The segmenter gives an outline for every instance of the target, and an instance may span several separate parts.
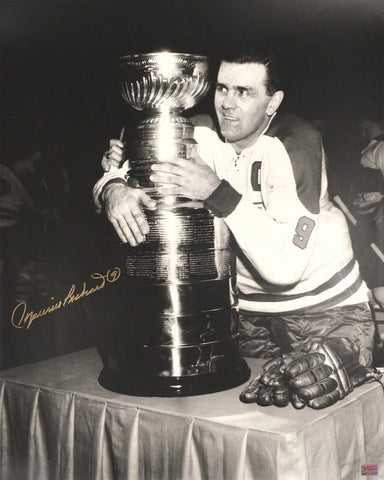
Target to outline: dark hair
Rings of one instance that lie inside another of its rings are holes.
[[[266,81],[265,85],[268,95],[273,95],[276,91],[281,90],[281,81],[279,72],[278,67],[278,60],[276,55],[263,55],[259,53],[247,52],[231,54],[222,57],[221,61],[232,63],[241,64],[252,63],[256,63],[264,65],[266,69]]]

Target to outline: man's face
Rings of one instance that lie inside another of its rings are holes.
[[[221,133],[226,140],[234,145],[238,152],[253,144],[268,124],[270,116],[278,108],[272,109],[270,105],[272,97],[268,95],[265,87],[266,69],[264,65],[256,63],[241,64],[222,62],[218,74],[214,103]]]

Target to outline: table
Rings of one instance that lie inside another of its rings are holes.
[[[224,392],[184,398],[133,397],[107,391],[98,384],[97,378],[102,366],[96,350],[93,348],[0,372],[1,445],[0,478],[4,480],[255,480],[361,480],[361,465],[378,464],[380,478],[384,478],[384,406],[382,386],[376,382],[361,386],[342,401],[324,410],[265,407],[242,403],[237,399],[242,386]],[[262,362],[254,359],[247,360],[255,376]]]

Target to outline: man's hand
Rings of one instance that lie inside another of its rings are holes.
[[[219,185],[221,181],[210,167],[204,163],[194,147],[191,159],[174,158],[160,161],[152,165],[153,173],[150,178],[152,182],[163,184],[170,184],[175,186],[158,186],[158,189],[164,193],[177,194],[195,200],[206,200]]]
[[[111,167],[119,168],[123,160],[123,153],[124,145],[122,141],[115,139],[111,139],[109,143],[109,148],[104,154],[102,158],[101,164],[104,171],[106,172],[110,171]]]
[[[112,183],[108,185],[103,193],[103,197],[105,202],[105,210],[108,218],[114,227],[116,232],[123,243],[128,243],[132,246],[136,246],[145,240],[145,236],[149,230],[148,222],[142,208],[144,207],[152,210],[156,209],[156,202],[151,199],[144,191],[138,188],[133,188],[116,183]]]

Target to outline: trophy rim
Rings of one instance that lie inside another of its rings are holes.
[[[156,56],[162,54],[166,54],[180,59],[183,58],[187,58],[197,60],[209,61],[209,57],[205,55],[191,53],[173,52],[165,50],[159,50],[161,51],[156,51],[144,53],[139,53],[122,55],[117,58],[118,61],[127,60],[131,60],[141,58],[146,58]]]

